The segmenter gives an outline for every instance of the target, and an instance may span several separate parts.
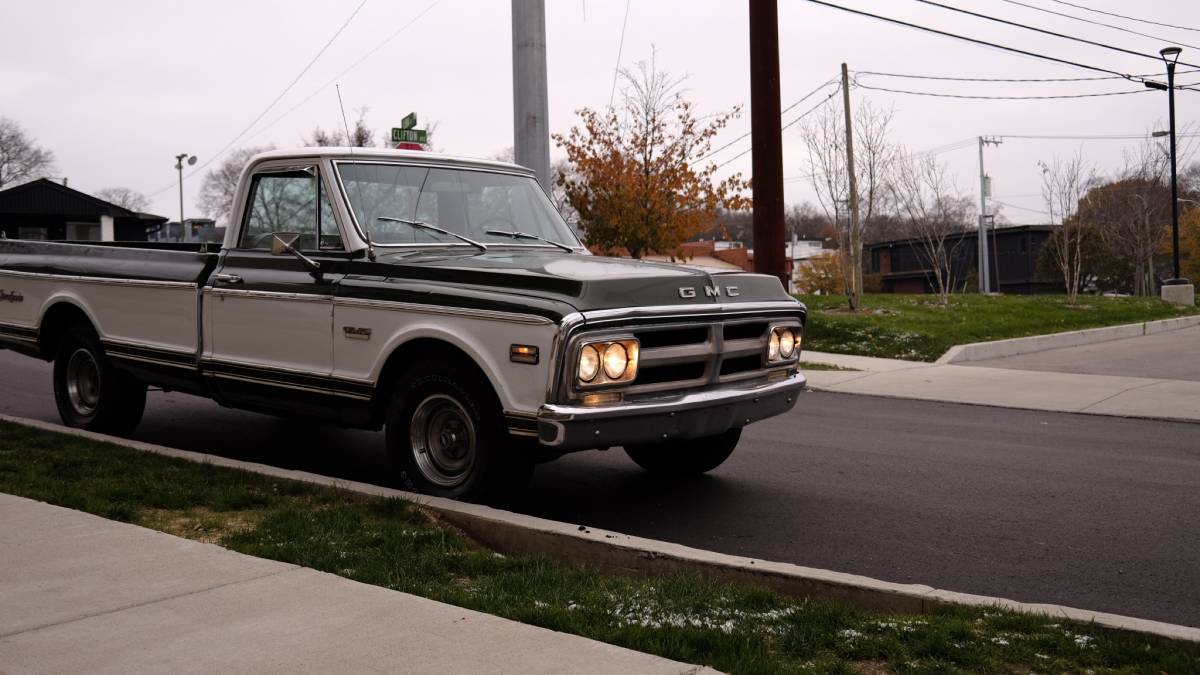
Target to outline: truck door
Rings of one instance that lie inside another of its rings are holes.
[[[344,274],[348,260],[317,164],[260,168],[251,176],[235,244],[223,253],[220,265],[205,289],[203,310],[205,327],[203,369],[222,400],[244,407],[308,414],[332,414],[332,321],[334,289]],[[277,233],[298,235],[292,247],[311,263],[292,253],[272,254],[272,243]]]

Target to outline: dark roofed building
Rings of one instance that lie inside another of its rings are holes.
[[[9,239],[96,241],[147,241],[148,232],[158,230],[168,219],[154,214],[135,212],[47,179],[40,179],[0,191],[0,231]]]
[[[1022,225],[996,228],[990,232],[992,258],[992,288],[1002,293],[1023,294],[1064,293],[1062,278],[1043,278],[1038,273],[1038,260],[1043,246],[1058,226],[1046,225]],[[892,293],[929,293],[934,291],[933,274],[922,243],[918,238],[874,243],[865,246],[865,273],[879,275],[882,291]],[[947,239],[946,247],[950,260],[950,287],[955,290],[978,290],[974,274],[977,270],[978,234],[976,229],[950,235]]]

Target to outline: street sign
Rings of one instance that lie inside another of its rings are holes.
[[[407,128],[392,128],[391,133],[391,139],[393,143],[399,143],[404,142],[425,144],[427,141],[427,130]]]
[[[409,114],[402,119],[400,129],[415,129],[417,122],[417,118],[415,112]]]

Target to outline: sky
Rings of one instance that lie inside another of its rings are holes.
[[[125,186],[151,196],[151,211],[175,219],[180,214],[175,155],[193,153],[199,162],[183,174],[184,215],[199,216],[194,201],[204,174],[230,150],[247,145],[298,146],[314,127],[341,128],[336,82],[351,120],[365,107],[367,123],[381,135],[414,111],[422,127],[435,123],[434,145],[441,152],[491,158],[513,144],[510,0],[401,0],[273,1],[114,0],[107,2],[1,0],[5,39],[0,40],[0,116],[10,117],[56,156],[57,173],[83,192]],[[1013,223],[1045,222],[1038,163],[1079,152],[1102,173],[1114,173],[1139,140],[1015,138],[1019,136],[1092,136],[1138,134],[1167,126],[1167,94],[1130,81],[982,83],[857,76],[862,85],[959,95],[1028,96],[1131,91],[1128,95],[1052,100],[965,100],[851,88],[851,99],[893,111],[891,138],[913,152],[937,149],[963,195],[979,199],[978,135],[1004,136],[1002,144],[985,149],[986,168],[1003,216]],[[608,106],[616,69],[655,57],[659,68],[685,77],[684,92],[702,114],[744,108],[715,142],[719,146],[750,130],[748,4],[726,0],[546,0],[550,131],[565,132],[579,121],[575,110]],[[799,0],[779,0],[781,99],[785,107],[838,76],[843,61],[853,71],[982,78],[1073,78],[1105,75],[935,35]],[[943,0],[945,4],[1153,56],[1168,43],[1185,47],[1180,60],[1200,65],[1200,33],[1097,14],[1054,0]],[[1160,61],[1002,25],[911,0],[830,0],[841,5],[1125,74],[1163,73]],[[1071,0],[1077,5],[1200,30],[1200,4],[1192,0]],[[783,132],[786,201],[815,201],[806,151],[796,124]],[[1177,127],[1200,132],[1200,91],[1176,93]],[[747,138],[714,156],[722,174],[751,171]],[[1036,11],[1034,6],[1154,36],[1147,37]],[[786,123],[834,90],[829,86],[782,117]],[[314,57],[352,15],[350,21],[314,63]],[[1200,83],[1200,71],[1178,80]]]

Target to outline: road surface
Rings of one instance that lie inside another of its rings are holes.
[[[681,481],[652,480],[618,450],[577,454],[540,467],[519,510],[540,516],[735,554],[1026,601],[1050,602],[1200,627],[1200,425],[1028,411],[812,392],[804,394],[794,412],[750,426],[733,458],[711,475]],[[136,439],[367,482],[382,480],[382,434],[325,428],[222,408],[204,399],[153,392]],[[0,350],[0,412],[57,422],[47,364]]]

